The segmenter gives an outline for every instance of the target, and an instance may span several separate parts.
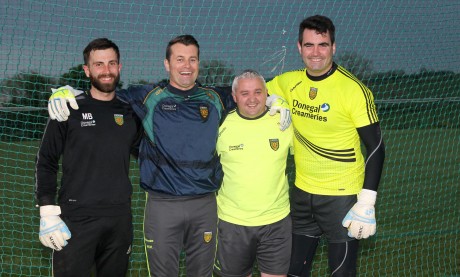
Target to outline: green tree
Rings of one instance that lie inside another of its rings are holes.
[[[59,84],[60,86],[69,85],[73,87],[74,88],[82,90],[87,90],[91,87],[90,82],[88,77],[86,77],[82,64],[80,64],[69,69],[69,71],[61,75],[60,79],[59,80]]]
[[[39,139],[42,135],[43,129],[39,126],[44,124],[48,115],[46,108],[51,91],[51,88],[56,86],[54,78],[40,74],[34,71],[22,72],[16,74],[10,78],[2,80],[0,84],[1,100],[0,106],[6,107],[0,110],[1,114],[0,119],[0,140],[7,141],[21,140],[30,138]]]
[[[156,82],[149,81],[144,79],[140,79],[136,81],[130,81],[128,85],[128,87],[131,86],[139,86],[151,84],[157,84],[164,83],[161,85],[165,86],[169,83],[169,79],[164,78],[160,80],[159,80]]]
[[[222,86],[230,86],[235,76],[233,67],[231,65],[227,65],[224,61],[214,60],[207,61],[200,61],[200,73],[198,77],[198,81],[203,85]]]
[[[334,59],[337,63],[345,68],[353,74],[359,79],[366,79],[373,74],[373,61],[366,58],[355,52],[345,52],[339,55]]]
[[[4,79],[0,84],[0,88],[2,92],[3,106],[12,106],[16,107],[20,106],[27,107],[43,107],[47,106],[48,99],[51,93],[51,88],[56,86],[56,80],[52,77],[42,75],[35,71],[31,71],[29,72],[22,72],[15,74],[12,78]]]
[[[147,80],[143,79],[140,79],[136,81],[130,81],[130,84],[128,85],[145,85],[150,83],[152,83]]]

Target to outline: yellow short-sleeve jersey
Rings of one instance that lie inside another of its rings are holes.
[[[217,143],[217,151],[220,157],[224,174],[223,183],[217,194],[218,214],[219,218],[231,223],[246,226],[259,226],[274,223],[286,217],[290,211],[288,191],[289,187],[286,172],[286,162],[289,151],[293,146],[293,131],[291,127],[284,131],[280,131],[278,124],[280,117],[279,113],[271,117],[267,112],[257,119],[244,119],[235,110],[228,115],[219,130],[219,135]]]
[[[276,94],[285,98],[290,106],[294,131],[294,143],[296,171],[296,186],[303,190],[314,194],[329,195],[349,195],[358,193],[362,187],[364,179],[364,158],[361,151],[360,139],[356,129],[378,122],[377,114],[373,96],[371,91],[353,75],[342,67],[334,64],[332,70],[327,74],[318,78],[307,76],[306,69],[287,72],[276,77],[266,84],[270,94]]]

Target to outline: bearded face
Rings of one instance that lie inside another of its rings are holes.
[[[91,51],[89,58],[88,64],[83,66],[86,75],[90,80],[92,86],[91,91],[93,97],[97,98],[99,95],[104,98],[109,94],[114,94],[117,87],[120,81],[121,64],[119,63],[117,54],[114,49],[110,48],[102,50],[95,50]]]

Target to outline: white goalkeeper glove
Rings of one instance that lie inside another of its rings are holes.
[[[79,108],[75,98],[74,97],[84,92],[83,91],[77,90],[68,85],[55,89],[52,88],[52,94],[49,99],[48,104],[48,111],[51,119],[55,119],[61,122],[67,120],[70,112],[67,106],[67,101],[74,110],[76,110]]]
[[[372,190],[362,189],[358,196],[358,200],[346,215],[342,221],[342,225],[348,229],[348,236],[353,237],[357,239],[365,239],[375,234],[376,232],[375,206],[377,192]]]
[[[273,94],[269,96],[268,95],[266,102],[266,106],[268,106],[270,110],[269,114],[272,116],[276,114],[278,111],[280,114],[280,120],[279,124],[280,130],[284,131],[285,130],[290,126],[292,120],[288,103],[282,98],[277,95]]]
[[[40,217],[41,215],[40,224],[39,239],[43,245],[59,252],[62,248],[68,244],[67,240],[71,238],[71,233],[66,225],[59,216],[61,214],[61,210],[59,206],[50,205],[40,206]]]

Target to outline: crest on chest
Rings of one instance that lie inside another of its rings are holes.
[[[310,87],[309,96],[310,99],[313,100],[316,98],[318,91],[318,89],[313,87]]]
[[[114,114],[114,119],[117,125],[122,126],[124,123],[124,118],[122,114]]]

